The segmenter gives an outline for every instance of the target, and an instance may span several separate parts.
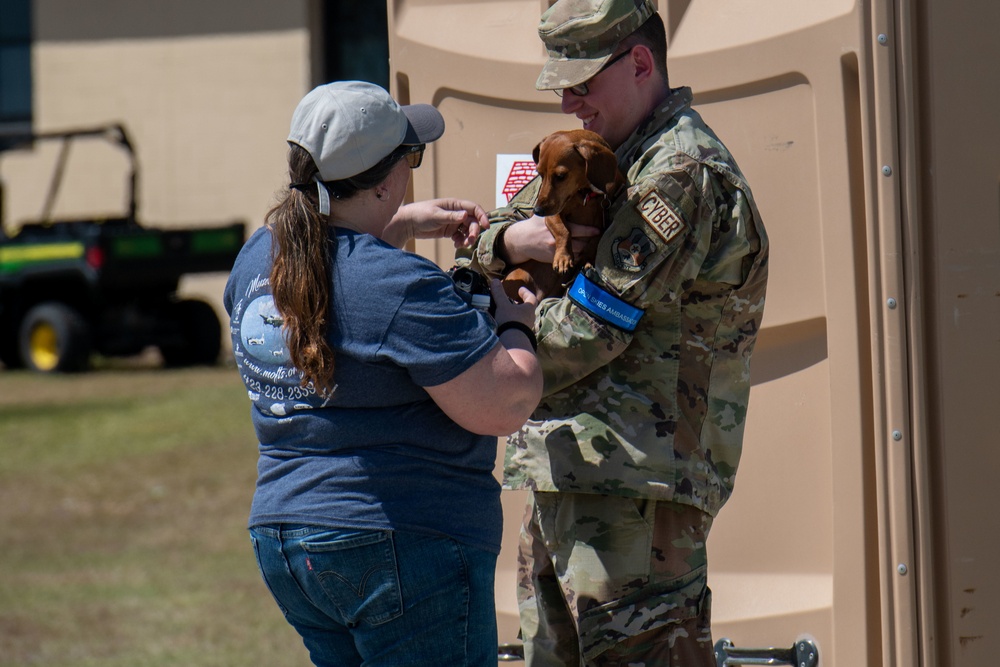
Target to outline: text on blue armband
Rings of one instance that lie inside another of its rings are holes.
[[[600,320],[608,324],[629,332],[634,331],[645,311],[634,307],[604,290],[588,279],[581,272],[576,278],[568,293],[571,300]]]

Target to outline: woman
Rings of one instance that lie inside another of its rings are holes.
[[[225,290],[236,359],[253,405],[252,418],[260,444],[257,485],[249,521],[252,541],[264,580],[291,625],[301,634],[315,665],[479,665],[496,662],[497,638],[492,584],[501,531],[499,487],[492,474],[498,437],[517,430],[541,399],[541,371],[534,353],[534,294],[522,291],[523,304],[512,304],[494,280],[496,334],[489,316],[469,307],[436,264],[400,249],[411,238],[451,237],[457,246],[471,244],[486,221],[484,210],[470,202],[446,199],[401,206],[411,169],[419,166],[425,145],[443,134],[444,120],[432,105],[399,106],[383,89],[363,82],[337,82],[310,91],[293,114],[288,153],[290,185],[239,255]]]

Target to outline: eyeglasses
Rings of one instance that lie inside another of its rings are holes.
[[[404,155],[409,167],[412,169],[416,169],[421,165],[423,156],[425,149],[425,144],[416,145],[410,146]]]
[[[569,91],[574,95],[579,97],[586,96],[589,92],[588,82],[592,80],[599,74],[610,67],[618,61],[630,53],[632,49],[631,48],[614,57],[604,64],[588,81],[563,89],[555,89],[554,91],[559,97],[563,97],[565,91]]]

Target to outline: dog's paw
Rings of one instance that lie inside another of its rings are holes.
[[[565,255],[557,255],[553,260],[553,268],[559,275],[566,275],[573,269],[573,260],[571,256]]]

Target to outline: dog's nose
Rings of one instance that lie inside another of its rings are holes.
[[[544,217],[550,214],[544,208],[536,205],[533,210],[533,213],[537,216]]]

